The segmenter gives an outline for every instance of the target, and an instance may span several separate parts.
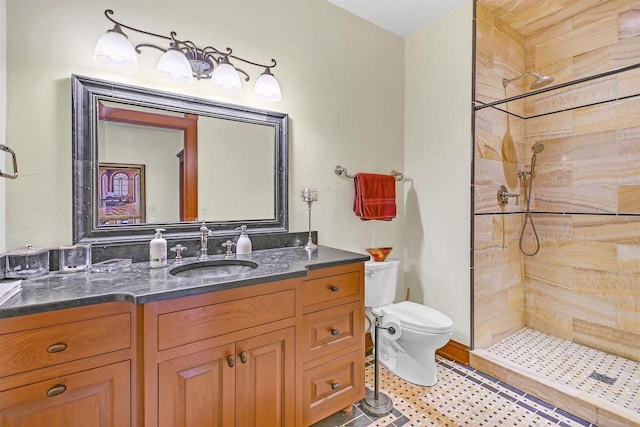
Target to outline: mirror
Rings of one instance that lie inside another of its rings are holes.
[[[73,129],[73,199],[74,207],[73,242],[123,242],[149,239],[155,228],[165,228],[167,235],[178,234],[182,237],[197,237],[202,220],[218,236],[237,233],[236,228],[241,224],[265,232],[286,232],[288,224],[287,187],[288,116],[284,114],[88,78],[74,75],[72,79]]]

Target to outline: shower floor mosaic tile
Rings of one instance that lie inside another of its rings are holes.
[[[438,357],[438,382],[432,387],[419,386],[405,381],[396,376],[380,365],[379,370],[379,389],[392,399],[395,408],[390,414],[382,417],[373,417],[362,412],[359,402],[355,403],[353,412],[348,415],[339,412],[313,425],[313,427],[363,427],[386,426],[396,427],[405,426],[444,426],[448,427],[471,426],[561,426],[565,427],[594,426],[588,422],[550,405],[511,386],[472,368]],[[366,387],[372,390],[374,386],[374,364],[371,355],[367,358],[366,375]]]
[[[487,349],[488,353],[518,365],[529,371],[559,383],[564,384],[640,414],[640,363],[606,353],[525,327],[516,333],[500,341]]]

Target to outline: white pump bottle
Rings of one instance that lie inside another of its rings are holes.
[[[159,268],[163,267],[167,265],[167,241],[162,237],[162,233],[165,229],[160,228],[155,230],[156,232],[154,238],[150,242],[150,253],[149,251],[150,267],[153,268]]]
[[[247,255],[251,254],[252,250],[252,244],[250,239],[247,233],[247,227],[248,226],[244,225],[239,228],[242,230],[239,238],[236,244],[236,255]]]

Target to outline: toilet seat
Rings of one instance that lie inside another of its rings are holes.
[[[413,331],[426,333],[443,334],[450,333],[453,328],[453,321],[446,315],[430,307],[410,301],[405,301],[382,307],[382,311],[398,318],[402,327]]]

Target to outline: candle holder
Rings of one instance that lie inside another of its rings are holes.
[[[303,247],[308,250],[315,250],[318,246],[312,242],[311,221],[311,211],[312,203],[318,200],[318,196],[317,189],[311,188],[304,188],[301,193],[302,200],[306,202],[308,206],[308,241]]]

